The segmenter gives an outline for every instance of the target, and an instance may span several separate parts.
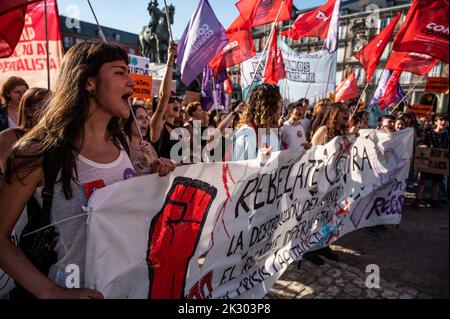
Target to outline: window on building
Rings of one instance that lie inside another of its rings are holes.
[[[65,35],[63,39],[64,41],[64,45],[66,48],[70,48],[72,46],[73,42],[71,37],[66,36]]]
[[[400,77],[400,84],[409,84],[411,83],[412,75],[410,72],[402,72],[401,76]]]
[[[337,63],[342,63],[344,60],[345,47],[339,47],[337,51]]]
[[[83,43],[86,41],[84,39],[80,38],[75,38],[75,43],[78,44]]]
[[[114,33],[114,38],[116,41],[120,41],[121,37],[120,38],[120,34],[116,33]]]
[[[342,78],[343,72],[344,71],[340,70],[336,72],[336,83],[340,83],[342,82]]]
[[[437,63],[427,75],[427,77],[440,77],[441,69],[441,63],[439,63],[441,62]]]
[[[339,39],[346,39],[347,33],[347,26],[345,25],[343,25],[339,27]]]

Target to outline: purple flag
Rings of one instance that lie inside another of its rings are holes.
[[[384,73],[384,77],[383,78],[380,82],[377,88],[370,103],[370,105],[378,106],[379,104],[380,99],[383,95],[386,89],[386,87],[393,71],[388,69],[386,69]],[[397,103],[403,99],[404,95],[400,85],[398,85],[398,87],[395,101],[392,103]]]
[[[330,54],[336,51],[338,47],[338,36],[340,15],[341,5],[341,0],[336,0],[329,27],[326,40],[325,41],[325,46]]]
[[[201,93],[201,104],[203,109],[207,111],[215,104],[225,106],[225,102],[224,86],[223,88],[224,83],[227,78],[226,70],[221,71],[215,79],[214,77],[215,88],[213,92],[213,74],[212,70],[208,67],[206,67],[203,74],[203,77]]]
[[[195,79],[222,48],[227,44],[228,40],[223,27],[217,18],[207,0],[201,0],[198,7],[185,30],[178,46],[178,54],[176,63],[181,67],[181,80],[187,86]]]

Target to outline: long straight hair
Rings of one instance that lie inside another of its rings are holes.
[[[89,110],[88,105],[89,95],[86,88],[88,78],[97,76],[101,67],[106,63],[117,61],[123,61],[128,65],[128,54],[119,46],[97,42],[87,42],[73,46],[66,54],[63,60],[59,78],[56,84],[54,92],[44,107],[44,111],[38,124],[19,140],[8,159],[5,174],[6,181],[10,184],[13,173],[21,182],[21,178],[28,175],[34,170],[41,166],[44,154],[50,151],[57,152],[61,169],[60,179],[62,183],[64,194],[68,200],[72,197],[71,181],[75,181],[79,178],[76,169],[76,159],[84,143],[84,125],[88,117]],[[123,141],[123,134],[120,129],[120,118],[112,118],[108,124],[107,131],[117,147],[122,147],[118,141]]]

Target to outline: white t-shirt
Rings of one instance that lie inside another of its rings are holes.
[[[300,123],[295,126],[286,121],[281,129],[281,135],[282,145],[284,150],[289,149],[300,148],[302,144],[307,142],[304,127]]]
[[[281,147],[280,142],[278,137],[274,130],[270,130],[270,134],[268,136],[265,132],[265,129],[259,129],[258,136],[257,138],[255,129],[248,125],[243,125],[235,134],[233,137],[233,161],[246,160],[256,159],[261,145],[266,144],[272,148],[272,152],[280,151]]]

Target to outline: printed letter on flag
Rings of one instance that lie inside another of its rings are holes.
[[[403,25],[394,42],[393,49],[397,51],[416,52],[432,56],[441,60],[448,64],[449,60],[449,0],[414,0]]]
[[[414,52],[400,52],[394,51],[391,55],[386,65],[386,69],[401,71],[405,71],[409,72],[423,76],[427,74],[434,66],[439,60],[428,55]]]
[[[283,36],[291,38],[295,40],[305,37],[318,37],[324,39],[328,36],[327,35],[336,0],[330,0],[319,8],[299,15],[295,21],[290,29],[283,32],[282,33]]]
[[[275,21],[275,20],[281,7],[280,15],[278,17],[278,21],[283,21],[291,19],[292,7],[292,0],[242,0],[235,4],[241,15],[244,24],[240,27],[245,28],[249,28],[271,23]],[[238,31],[234,29],[230,31]]]
[[[181,80],[185,85],[189,85],[203,70],[211,59],[226,45],[228,40],[225,34],[225,31],[221,24],[218,20],[207,0],[201,0],[197,9],[185,30],[181,40],[180,39],[178,50],[177,64],[181,66]]]

